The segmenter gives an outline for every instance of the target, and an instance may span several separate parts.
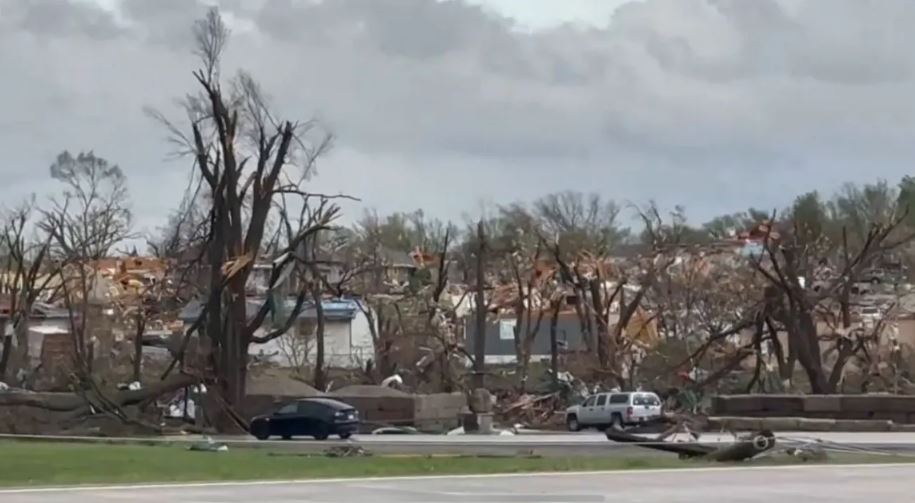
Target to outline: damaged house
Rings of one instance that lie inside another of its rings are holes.
[[[321,304],[324,320],[325,361],[328,366],[340,368],[360,368],[370,359],[374,359],[374,347],[369,318],[365,313],[367,307],[358,299],[324,299]],[[264,344],[250,345],[249,354],[253,359],[274,364],[281,367],[302,367],[315,360],[314,341],[317,317],[317,311],[313,302],[307,302],[287,333]],[[261,328],[255,333],[261,337],[276,328],[287,319],[287,313],[291,313],[296,305],[294,299],[286,299],[284,303],[275,309],[273,317],[268,316]],[[194,323],[202,312],[202,302],[192,301],[183,308],[179,317],[186,327]],[[265,299],[248,299],[247,310],[249,319],[253,319]]]

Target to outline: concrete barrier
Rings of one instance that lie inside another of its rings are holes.
[[[725,395],[714,398],[712,402],[712,414],[719,416],[758,417],[798,417],[814,419],[863,420],[891,421],[898,424],[915,424],[915,396],[903,396],[883,394],[870,394],[866,395]]]
[[[872,432],[911,431],[911,425],[901,425],[885,420],[852,420],[814,419],[799,417],[773,417],[767,418],[755,417],[712,416],[708,418],[709,430],[753,431],[766,429],[774,431],[819,432],[841,431],[848,432]]]
[[[414,396],[414,426],[421,431],[440,432],[454,429],[460,425],[460,415],[467,407],[467,398],[461,393],[437,393],[439,394],[418,395]]]

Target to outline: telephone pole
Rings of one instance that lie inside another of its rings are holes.
[[[476,285],[475,300],[476,328],[474,336],[474,388],[485,388],[484,370],[486,333],[486,305],[484,288],[485,246],[485,234],[482,218],[478,223],[477,229],[478,247],[476,255]]]

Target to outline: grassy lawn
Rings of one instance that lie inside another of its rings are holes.
[[[0,442],[0,486],[32,486],[122,483],[332,478],[378,476],[511,473],[542,471],[577,471],[693,467],[698,463],[681,461],[672,456],[507,458],[479,457],[393,457],[331,458],[318,455],[311,456],[271,452],[259,449],[236,449],[221,453],[192,452],[178,446],[133,446],[24,442]],[[835,459],[840,462],[893,462],[896,458],[878,457],[866,459],[859,457]],[[697,466],[710,466],[699,462]]]

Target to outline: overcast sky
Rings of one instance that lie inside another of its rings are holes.
[[[595,191],[616,200],[684,205],[695,221],[751,206],[782,207],[794,194],[815,188],[830,192],[844,181],[896,180],[912,171],[915,125],[915,2],[908,0],[489,0],[225,0],[220,3],[233,29],[227,67],[249,69],[262,83],[283,115],[292,119],[320,118],[336,135],[335,150],[320,163],[314,189],[352,194],[379,211],[423,209],[437,216],[459,218],[488,204],[536,197],[557,190]],[[188,162],[169,160],[165,132],[142,113],[148,105],[180,117],[171,104],[194,86],[189,26],[209,2],[190,0],[0,0],[0,150],[4,164],[0,195],[7,206],[30,193],[52,190],[47,168],[59,150],[90,150],[119,164],[128,176],[140,227],[154,228],[178,202],[190,169]]]

